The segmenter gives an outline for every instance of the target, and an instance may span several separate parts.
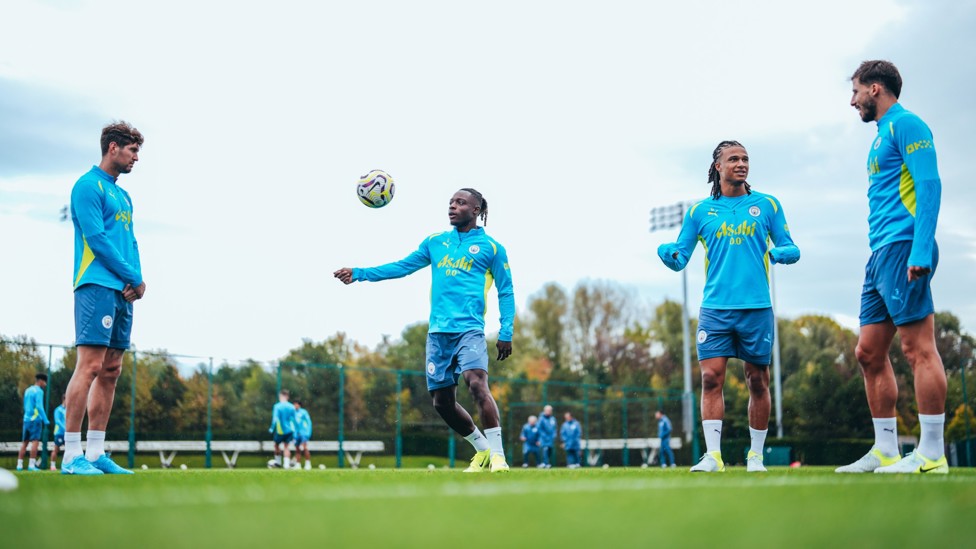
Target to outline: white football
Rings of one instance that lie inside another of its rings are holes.
[[[146,464],[142,464],[141,468],[144,470],[147,470],[148,469],[148,465]]]
[[[186,470],[188,468],[186,464],[181,464],[180,467],[181,470]]]
[[[319,464],[319,469],[322,470],[326,469],[326,465],[324,464]]]
[[[372,464],[372,463],[368,465],[368,469],[372,470],[376,469],[376,468],[375,464]]]
[[[436,468],[434,464],[428,464],[427,469],[430,470],[435,470]]]
[[[0,492],[7,492],[15,490],[18,486],[18,479],[14,474],[4,469],[0,469]]]

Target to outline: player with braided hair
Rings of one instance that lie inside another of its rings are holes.
[[[478,190],[467,188],[455,192],[449,203],[448,218],[454,230],[434,234],[424,239],[418,249],[402,260],[373,268],[341,268],[333,274],[346,285],[356,281],[377,281],[403,277],[429,265],[432,269],[431,307],[426,352],[427,383],[435,409],[448,425],[471,443],[476,452],[465,472],[504,472],[509,470],[504,453],[498,408],[489,388],[487,346],[484,331],[484,319],[488,288],[494,283],[498,291],[501,326],[497,343],[498,361],[511,356],[515,309],[513,287],[505,248],[478,226],[477,220],[487,221],[487,202]],[[477,428],[468,412],[456,401],[457,382],[462,375],[478,408],[485,432]]]
[[[746,149],[737,141],[723,141],[714,149],[707,179],[712,185],[712,196],[696,203],[686,213],[677,242],[662,244],[658,250],[659,258],[672,270],[679,271],[686,266],[698,241],[702,242],[705,253],[706,279],[697,335],[697,347],[702,377],[701,415],[707,450],[692,472],[725,471],[720,450],[721,431],[724,414],[723,386],[729,357],[745,361],[745,375],[750,395],[748,410],[751,444],[747,459],[747,472],[765,471],[762,458],[771,405],[768,368],[773,342],[774,315],[771,306],[768,272],[770,263],[792,264],[799,260],[800,252],[791,239],[782,206],[774,196],[753,191],[747,182],[749,159]]]

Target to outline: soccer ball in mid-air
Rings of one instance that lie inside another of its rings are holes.
[[[390,203],[394,197],[395,187],[393,179],[389,174],[382,170],[373,170],[361,177],[357,184],[357,194],[361,202],[365,205],[371,208],[380,208]]]

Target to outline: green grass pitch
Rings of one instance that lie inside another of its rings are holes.
[[[827,468],[773,469],[767,474],[747,474],[740,466],[725,473],[693,475],[684,469],[669,470],[628,468],[561,470],[513,469],[510,474],[462,474],[459,469],[269,471],[265,470],[139,470],[134,476],[67,477],[47,472],[19,474],[20,488],[0,495],[0,539],[5,547],[233,547],[267,547],[275,545],[330,547],[687,547],[869,547],[972,547],[976,536],[976,470],[954,469],[946,476],[837,475]]]

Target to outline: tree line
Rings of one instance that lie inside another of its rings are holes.
[[[202,438],[207,429],[208,399],[214,438],[265,439],[278,382],[303,401],[313,418],[316,438],[335,438],[339,428],[339,391],[342,386],[343,429],[347,438],[390,438],[395,428],[398,400],[401,425],[406,439],[443,438],[447,433],[430,405],[423,375],[427,324],[408,325],[397,339],[386,337],[372,349],[337,333],[320,341],[306,340],[280,357],[278,368],[253,360],[215,365],[210,388],[207,363],[182,373],[177,361],[166,351],[139,352],[133,392],[133,353],[126,353],[116,396],[109,437],[124,439],[129,430],[131,406],[135,398],[135,430],[140,438]],[[653,410],[661,407],[680,423],[680,394],[683,388],[681,304],[669,300],[654,306],[644,304],[631,288],[612,282],[586,279],[569,291],[552,282],[533,295],[517,319],[513,342],[515,353],[509,360],[489,364],[494,391],[511,437],[529,413],[537,413],[543,401],[558,403],[583,420],[591,437],[654,436]],[[778,319],[783,381],[783,428],[788,437],[804,439],[868,439],[873,432],[861,375],[854,354],[857,335],[823,314]],[[48,365],[44,350],[24,335],[13,339],[0,337],[0,437],[19,441],[23,392]],[[937,344],[948,374],[947,441],[959,440],[965,435],[967,416],[971,433],[976,433],[976,421],[963,403],[963,374],[973,374],[974,337],[963,331],[958,318],[948,311],[935,316]],[[725,389],[727,438],[747,438],[747,391],[742,375],[741,362],[732,361]],[[898,422],[900,434],[918,434],[912,373],[896,339],[890,352],[899,387]],[[50,408],[58,406],[77,357],[71,348],[49,374]],[[700,389],[700,374],[692,340],[693,381],[696,395]],[[315,366],[344,364],[343,369]],[[689,333],[696,333],[694,318]],[[969,378],[969,393],[976,386]]]

